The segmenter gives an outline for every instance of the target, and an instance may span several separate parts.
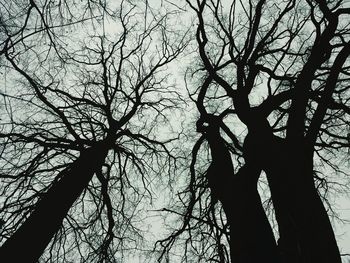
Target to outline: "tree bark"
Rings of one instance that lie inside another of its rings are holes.
[[[231,232],[231,248],[232,262],[246,263],[261,262],[281,262],[275,239],[270,225],[261,202],[260,196],[257,189],[257,181],[261,172],[255,165],[245,164],[232,179],[231,189],[231,200],[224,205],[225,212],[228,216]]]
[[[82,151],[78,159],[63,171],[58,174],[59,180],[53,184],[38,202],[34,210],[29,217],[3,245],[0,249],[0,257],[3,262],[25,262],[32,263],[37,262],[55,233],[59,230],[68,211],[79,196],[86,187],[96,171],[102,167],[108,151],[107,147],[103,146],[97,146]]]
[[[237,263],[269,262],[274,263],[280,262],[276,242],[274,238],[272,230],[262,206],[259,194],[257,190],[257,181],[261,173],[261,169],[253,164],[247,162],[235,176],[231,157],[229,151],[226,146],[218,131],[206,134],[211,151],[212,162],[207,172],[207,177],[212,194],[222,203],[225,212],[230,226],[230,241],[231,261]]]
[[[301,148],[298,151],[294,145],[290,147],[285,143],[278,143],[277,147],[272,145],[270,149],[274,149],[271,155],[270,161],[266,161],[264,169],[266,172],[273,202],[279,227],[280,237],[278,244],[284,258],[284,262],[297,263],[307,263],[311,262],[324,263],[328,262],[341,263],[341,258],[332,227],[329,218],[321,200],[315,187],[313,179],[313,156]]]
[[[278,241],[278,247],[281,253],[284,263],[324,263],[329,262],[340,263],[341,259],[339,251],[328,215],[319,196],[314,184],[313,175],[313,155],[312,150],[308,149],[298,140],[288,139],[284,139],[274,136],[270,127],[267,121],[258,118],[252,120],[245,142],[244,149],[244,158],[262,168],[266,173],[278,224],[280,237]]]

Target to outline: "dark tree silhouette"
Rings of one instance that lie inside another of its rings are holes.
[[[88,1],[63,1],[56,4],[50,1],[12,1],[1,4],[1,61],[4,88],[1,92],[2,97],[0,174],[1,186],[1,201],[0,216],[2,220],[0,257],[3,262],[37,262],[41,256],[40,262],[115,262],[125,248],[134,249],[141,238],[137,225],[132,222],[138,217],[138,207],[151,198],[151,186],[157,173],[165,173],[175,160],[166,144],[170,139],[156,133],[160,126],[163,130],[167,123],[169,114],[181,104],[179,95],[168,79],[167,65],[177,57],[186,45],[185,37],[172,21],[177,14],[169,9],[155,9],[146,2],[123,1],[119,4]]]
[[[329,216],[335,216],[329,196],[336,191],[349,190],[346,164],[349,148],[350,9],[347,1],[309,0],[274,1],[270,0],[229,1],[217,0],[186,0],[188,11],[195,17],[180,16],[184,10],[180,2],[168,1],[56,1],[16,0],[0,2],[0,63],[1,67],[0,166],[0,261],[19,262],[110,262],[123,261],[137,249],[149,252],[142,241],[146,203],[153,201],[153,185],[160,186],[164,177],[178,179],[170,188],[183,184],[183,178],[173,176],[183,172],[189,176],[184,189],[164,212],[176,215],[174,232],[157,243],[154,250],[161,261],[200,262],[266,262],[303,263],[342,262]],[[191,64],[186,71],[185,84],[197,115],[186,135],[187,141],[178,141],[178,150],[187,153],[188,158],[175,158],[172,139],[164,132],[175,118],[174,112],[183,106],[182,90],[172,84],[170,74],[177,75],[178,69],[168,67],[188,45],[186,32],[192,33],[194,44],[181,63],[183,72],[189,59]],[[271,194],[272,209],[266,210],[259,191],[262,175],[266,176],[266,186]],[[265,212],[272,212],[277,225],[273,230]],[[190,27],[180,26],[181,19]]]
[[[189,93],[198,108],[199,118],[206,120],[208,129],[212,126],[209,117],[214,115],[220,124],[215,133],[216,140],[209,136],[200,138],[192,150],[191,179],[185,194],[187,199],[182,227],[160,243],[164,247],[162,256],[166,254],[181,234],[186,236],[184,258],[191,254],[218,262],[257,262],[247,256],[244,260],[233,249],[248,254],[242,238],[238,244],[232,242],[237,236],[236,229],[246,229],[247,239],[271,240],[270,227],[253,225],[236,203],[246,204],[247,195],[255,201],[245,205],[243,209],[259,211],[260,225],[264,221],[256,184],[262,169],[266,175],[278,226],[278,255],[273,248],[273,243],[262,252],[253,249],[249,253],[267,253],[282,260],[275,262],[342,262],[330,221],[324,205],[329,205],[326,195],[330,185],[327,174],[336,172],[338,178],[335,183],[341,185],[347,170],[335,157],[347,156],[349,145],[349,90],[348,85],[350,44],[349,9],[344,1],[246,1],[193,1],[187,0],[196,17],[196,38],[200,62],[197,68],[192,69],[192,74],[201,75],[196,81],[201,83],[199,88]],[[201,159],[200,148],[207,139],[211,154],[206,166]],[[252,184],[241,185],[238,189],[227,179],[230,175],[238,181],[240,176]],[[208,201],[207,189],[222,203],[215,207],[215,200]],[[228,153],[229,149],[238,168],[235,176]],[[203,232],[213,240],[201,247]],[[231,245],[231,259],[228,258],[227,244]],[[215,148],[213,142],[221,145],[220,152]],[[262,246],[270,243],[259,241]],[[239,126],[247,128],[243,133]],[[229,193],[231,197],[226,199],[225,193]],[[250,228],[256,228],[250,233]]]
[[[230,246],[231,258],[238,262],[255,262],[259,261],[268,262],[279,262],[277,248],[273,233],[263,208],[257,188],[257,184],[261,169],[255,165],[254,161],[247,157],[245,165],[240,168],[236,175],[234,175],[234,170],[229,149],[220,134],[221,118],[207,115],[208,121],[208,127],[198,127],[197,130],[203,133],[209,145],[211,154],[211,163],[206,172],[206,177],[208,181],[208,185],[214,198],[221,201],[230,229]],[[249,144],[249,139],[248,135],[245,144]],[[199,124],[204,121],[200,119]],[[244,149],[248,146],[244,145]]]

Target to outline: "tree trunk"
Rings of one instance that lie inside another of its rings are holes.
[[[276,242],[274,238],[272,230],[262,206],[259,194],[257,190],[257,182],[261,171],[257,166],[246,163],[235,176],[230,154],[225,144],[218,131],[216,132],[208,133],[207,137],[211,151],[212,158],[212,162],[207,172],[207,177],[212,194],[222,203],[225,212],[230,226],[230,241],[231,261],[235,263],[247,263],[264,262],[275,263],[280,262]]]
[[[287,141],[273,135],[272,131],[267,122],[255,120],[254,126],[250,128],[246,138],[244,147],[245,159],[262,167],[266,173],[276,214],[276,218],[278,223],[280,238],[278,242],[278,247],[281,252],[284,263],[324,263],[328,262],[341,263],[340,255],[329,218],[315,187],[313,179],[313,155],[311,150],[306,149],[306,147],[297,142]]]
[[[34,210],[29,217],[3,245],[0,249],[0,257],[2,262],[25,262],[32,263],[37,262],[39,258],[43,253],[46,247],[54,235],[60,228],[65,217],[73,204],[88,184],[96,170],[101,168],[107,154],[108,150],[105,146],[96,146],[83,151],[77,160],[59,174],[60,179],[55,183],[51,187],[38,202]]]
[[[287,148],[286,144],[279,144],[272,154],[272,158],[266,162],[265,169],[269,183],[271,194],[275,209],[277,222],[279,226],[280,238],[278,245],[284,257],[284,262],[297,263],[307,263],[312,262],[323,263],[341,263],[341,258],[332,227],[329,218],[321,200],[314,185],[313,176],[313,161],[312,154],[307,155],[304,149],[294,150],[295,146]]]
[[[271,227],[267,218],[261,202],[260,196],[257,189],[257,181],[262,171],[255,166],[251,166],[246,164],[232,179],[230,198],[224,205],[224,209],[230,223],[231,237],[231,250],[232,262],[242,263],[265,262],[281,262],[275,239]]]

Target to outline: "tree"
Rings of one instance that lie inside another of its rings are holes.
[[[138,208],[151,198],[153,176],[170,170],[175,159],[167,145],[171,139],[156,134],[160,125],[167,125],[170,112],[177,108],[181,102],[178,92],[168,80],[167,65],[179,55],[186,45],[185,35],[173,23],[176,12],[162,6],[155,8],[146,1],[135,4],[131,1],[122,1],[118,4],[114,3],[87,1],[61,1],[57,4],[53,1],[14,1],[1,4],[3,8],[1,19],[1,59],[3,80],[1,130],[1,203],[0,217],[4,223],[1,229],[1,240],[0,257],[15,262],[38,262],[64,262],[68,261],[113,262],[123,255],[123,249],[137,247],[140,237],[138,226],[132,221],[138,217]]]
[[[187,0],[196,17],[196,38],[200,63],[192,72],[198,75],[197,82],[201,82],[200,87],[190,94],[198,109],[200,119],[205,120],[207,128],[197,130],[203,134],[192,150],[191,177],[185,196],[187,196],[182,227],[160,243],[163,247],[164,256],[181,234],[187,233],[184,244],[185,258],[190,251],[215,262],[229,262],[227,245],[230,244],[232,262],[256,262],[247,256],[244,260],[232,250],[237,249],[235,228],[247,229],[248,239],[270,240],[272,234],[267,227],[261,226],[250,233],[249,228],[257,227],[249,221],[244,221],[245,215],[236,205],[247,201],[245,194],[251,190],[250,199],[256,194],[256,181],[262,169],[266,175],[278,226],[278,254],[271,243],[268,253],[279,262],[342,262],[330,221],[324,204],[328,205],[326,194],[330,184],[327,174],[334,172],[339,176],[335,183],[341,185],[347,168],[333,157],[346,156],[349,145],[348,129],[349,125],[349,90],[348,86],[350,45],[348,17],[350,10],[343,1],[264,1],[193,1]],[[216,151],[207,130],[211,130],[213,115],[220,127],[215,140],[224,150]],[[240,236],[241,253],[253,253],[257,257],[258,250],[251,251],[251,240],[243,242]],[[200,149],[206,148],[206,140],[210,148],[211,156],[204,165],[200,158]],[[249,211],[258,210],[261,205],[258,197],[244,207]],[[230,181],[239,181],[240,176],[247,167],[254,167],[242,176],[250,185],[241,183],[237,188]],[[229,163],[229,157],[225,157],[225,162],[220,164],[229,149],[234,161],[233,168]],[[206,236],[209,244],[203,245],[203,232]],[[231,221],[231,213],[242,220]],[[264,215],[259,215],[259,223],[264,221]],[[244,126],[247,131],[243,133],[239,126]],[[258,237],[252,233],[262,233]],[[218,198],[221,204],[215,205]],[[211,190],[211,199],[207,190]],[[221,214],[225,210],[226,218]]]

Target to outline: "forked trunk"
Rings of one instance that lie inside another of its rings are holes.
[[[235,175],[229,151],[226,146],[218,131],[207,135],[212,157],[212,162],[207,172],[207,177],[212,194],[222,203],[225,212],[230,226],[230,241],[231,263],[249,263],[264,262],[275,263],[280,262],[276,242],[274,238],[272,230],[263,208],[257,188],[257,181],[260,175],[261,171],[258,167],[253,164],[248,163]]]
[[[274,263],[281,262],[275,239],[271,227],[267,218],[261,202],[260,196],[257,189],[257,180],[261,172],[260,170],[246,164],[234,177],[231,184],[230,201],[224,204],[224,208],[229,220],[231,233],[231,252],[232,262],[242,263],[265,262],[269,262]]]

